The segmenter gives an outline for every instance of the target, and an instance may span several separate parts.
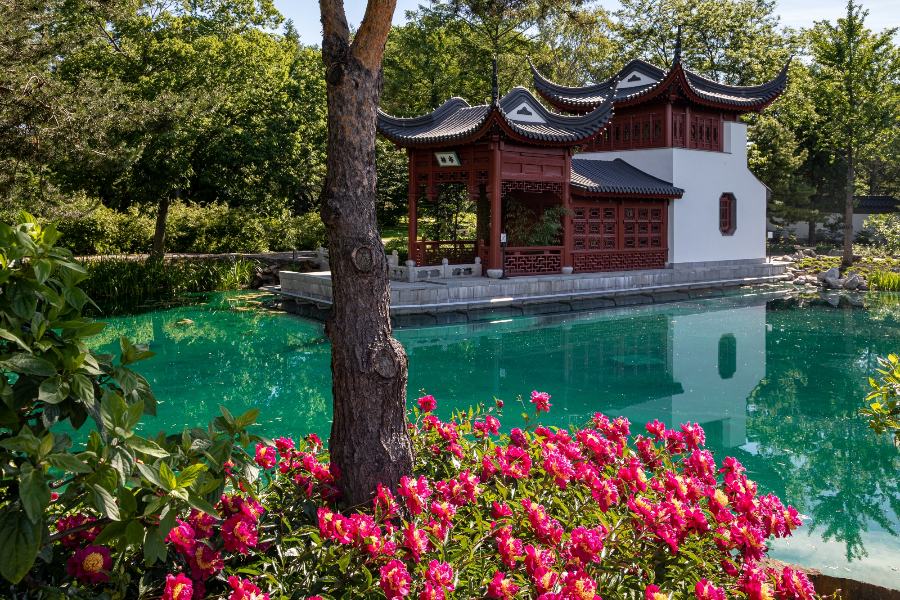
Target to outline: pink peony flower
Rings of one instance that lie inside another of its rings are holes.
[[[380,569],[381,578],[379,584],[387,599],[401,598],[410,594],[410,583],[412,579],[403,562],[395,559],[390,561]]]
[[[512,516],[512,510],[507,504],[494,501],[492,504],[492,508],[490,514],[491,518],[495,519],[499,519]]]
[[[705,578],[697,582],[695,586],[695,594],[698,600],[727,600],[723,589],[716,587]]]
[[[599,562],[599,555],[602,551],[604,546],[604,540],[608,532],[605,526],[601,524],[597,528],[589,529],[582,527],[575,528],[571,533],[569,549],[570,555],[584,564],[592,562]]]
[[[63,537],[61,541],[62,545],[72,548],[78,547],[80,541],[92,541],[99,535],[100,529],[96,527]],[[80,513],[60,519],[57,523],[57,530],[60,532],[97,520],[92,516]]]
[[[110,580],[108,573],[112,565],[109,548],[89,545],[84,548],[76,550],[74,556],[68,559],[66,567],[69,574],[87,583],[96,583]]]
[[[279,454],[283,457],[289,455],[291,450],[295,448],[294,441],[290,438],[280,437],[275,440],[276,449],[277,447]]]
[[[426,504],[427,498],[433,493],[429,488],[426,476],[420,476],[417,480],[404,476],[401,480],[401,484],[397,494],[407,499],[407,506],[413,515],[417,515],[422,513]]]
[[[374,507],[381,510],[381,517],[385,519],[389,518],[397,512],[398,506],[394,497],[390,490],[381,484],[378,484],[377,495],[374,501]]]
[[[430,582],[439,587],[441,591],[446,590],[452,591],[455,587],[453,583],[453,570],[449,563],[441,563],[436,560],[431,560],[426,573],[426,579]]]
[[[504,404],[504,403],[501,399],[495,398],[495,404],[498,409],[499,409],[503,408]]]
[[[193,579],[204,581],[210,576],[225,566],[219,552],[212,549],[204,543],[197,543],[188,555]]]
[[[189,521],[194,533],[194,539],[202,539],[211,537],[213,531],[213,527],[217,522],[216,518],[204,512],[192,508],[190,515]]]
[[[522,430],[518,428],[515,428],[511,430],[509,437],[512,444],[520,448],[526,449],[529,445],[528,439]]]
[[[265,469],[271,469],[275,467],[277,462],[277,451],[275,447],[267,446],[259,442],[256,446],[256,464]]]
[[[418,406],[423,413],[429,413],[435,410],[436,406],[436,402],[433,396],[427,395],[417,399]]]
[[[435,585],[430,582],[426,581],[418,597],[418,600],[445,600],[446,597],[444,592],[440,586]]]
[[[229,600],[269,600],[269,595],[261,592],[259,588],[251,583],[249,580],[242,580],[235,576],[230,576],[228,582],[233,590]]]
[[[645,600],[668,600],[668,594],[662,593],[656,585],[651,584],[646,586],[645,591]]]
[[[191,580],[181,573],[176,576],[170,574],[166,576],[166,585],[161,600],[191,600],[193,595],[193,585]]]
[[[596,594],[597,587],[596,582],[585,572],[580,570],[574,574],[569,573],[565,583],[564,593],[573,600],[601,600],[599,595]]]
[[[222,525],[221,532],[224,542],[224,546],[227,551],[247,554],[249,547],[255,547],[258,541],[258,535],[255,521],[251,520],[245,513],[238,513],[225,521]]]
[[[492,581],[488,586],[487,593],[487,597],[510,600],[518,593],[519,586],[515,585],[510,578],[506,578],[502,572],[496,571]]]
[[[531,395],[531,402],[536,404],[536,408],[537,412],[549,412],[549,410],[552,405],[549,401],[551,396],[545,392],[541,392],[533,391]]]
[[[785,567],[781,575],[778,579],[776,592],[779,598],[783,600],[812,600],[815,596],[816,592],[812,584],[803,572],[793,570],[789,567]],[[724,600],[724,593],[721,598],[715,598],[712,600]],[[702,598],[699,600],[706,600],[708,599]]]
[[[422,555],[430,549],[430,541],[426,531],[422,529],[417,529],[413,523],[408,523],[403,530],[404,546],[411,551],[414,561],[419,562]]]
[[[173,543],[179,553],[186,555],[190,553],[195,543],[195,534],[193,529],[190,524],[178,519],[177,524],[170,532],[165,541]]]

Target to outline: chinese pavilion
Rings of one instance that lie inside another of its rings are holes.
[[[418,266],[473,263],[479,257],[489,276],[595,272],[764,262],[766,189],[746,167],[746,127],[738,117],[743,113],[762,110],[784,91],[788,67],[769,83],[756,86],[727,86],[699,76],[681,65],[679,43],[669,72],[641,60],[631,61],[610,80],[586,87],[565,87],[547,80],[532,66],[534,89],[560,113],[550,112],[528,89],[517,87],[499,99],[495,62],[492,101],[487,105],[471,106],[461,98],[452,98],[427,115],[406,119],[378,112],[378,132],[396,145],[407,149],[409,164],[409,257]],[[486,238],[452,242],[418,238],[418,201],[435,198],[442,184],[465,185],[468,196],[479,205],[477,231],[487,233]],[[501,199],[508,196],[531,207],[536,215],[560,203],[568,209],[558,247],[500,247],[505,223]]]

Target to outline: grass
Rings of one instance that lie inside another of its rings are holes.
[[[868,274],[868,284],[878,291],[884,291],[895,292],[900,291],[900,273],[890,271],[874,270]]]
[[[230,258],[212,258],[165,260],[157,257],[144,260],[101,256],[82,260],[89,277],[81,286],[91,299],[109,301],[138,300],[157,295],[171,295],[183,293],[237,290],[250,283],[257,265],[256,261]]]
[[[833,267],[839,267],[842,275],[848,268],[841,267],[841,257],[818,256],[805,258],[799,261],[795,264],[795,268],[808,271],[814,273],[825,271]],[[882,271],[889,269],[900,268],[900,260],[891,258],[882,258],[865,256],[849,268],[860,274],[865,275],[871,271],[877,270]]]

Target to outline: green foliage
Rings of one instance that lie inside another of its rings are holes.
[[[887,213],[885,214],[874,214],[869,216],[865,221],[863,227],[872,233],[879,246],[883,247],[888,253],[896,253],[900,252],[900,216],[896,213]]]
[[[399,262],[402,267],[409,258],[409,242],[408,237],[401,237],[399,238],[392,239],[385,244],[384,247],[387,254],[391,254],[394,250],[398,251]]]
[[[250,253],[270,251],[309,250],[325,245],[326,239],[324,227],[316,210],[295,217],[285,210],[268,215],[240,208],[230,208],[223,204],[202,206],[188,202],[177,202],[170,205],[166,228],[166,248],[168,252],[207,253]],[[67,220],[58,225],[67,246],[78,256],[113,254],[148,253],[152,247],[155,218],[133,207],[123,212],[101,206],[81,217]]]
[[[872,289],[880,291],[888,291],[895,292],[900,291],[900,273],[889,271],[875,270],[868,273],[868,282]]]
[[[26,212],[15,226],[0,223],[0,258],[7,267],[0,272],[0,401],[0,458],[4,465],[0,495],[0,576],[17,585],[29,573],[28,587],[40,586],[54,597],[59,597],[58,585],[68,588],[74,596],[80,592],[66,572],[65,560],[53,549],[68,536],[85,532],[96,546],[109,545],[116,555],[116,570],[104,565],[110,591],[123,598],[130,584],[138,582],[141,570],[167,558],[165,539],[176,522],[175,516],[192,510],[217,514],[210,503],[217,500],[229,475],[250,489],[259,471],[241,447],[265,441],[245,431],[255,420],[256,410],[234,420],[223,407],[223,416],[204,429],[192,429],[168,438],[164,432],[145,438],[134,430],[143,417],[156,414],[156,400],[145,379],[129,367],[154,355],[147,346],[120,339],[121,354],[117,365],[112,355],[95,354],[84,341],[101,333],[107,325],[82,316],[82,309],[91,301],[80,286],[88,275],[68,250],[54,246],[59,234],[54,226],[43,228]],[[83,525],[66,534],[61,524],[55,534],[50,529],[57,519],[78,514]],[[91,422],[87,442],[78,450],[68,432],[79,429]]]
[[[878,362],[882,368],[877,371],[883,375],[881,382],[869,377],[869,382],[873,390],[866,398],[866,402],[875,401],[869,404],[869,408],[860,410],[860,415],[869,417],[868,426],[878,434],[887,433],[894,436],[894,444],[900,449],[900,358],[895,354],[890,354],[887,359],[879,357]]]
[[[799,144],[790,130],[773,117],[763,115],[749,130],[748,164],[750,168],[759,179],[773,191],[768,206],[769,217],[791,223],[821,219],[821,215],[811,207],[810,197],[816,190],[804,183],[798,176],[798,170],[805,161],[808,154],[807,150],[798,148]]]
[[[150,257],[145,260],[125,257],[101,256],[83,260],[82,264],[90,278],[81,285],[92,298],[114,301],[144,299],[156,295],[170,295],[186,293],[235,290],[249,285],[258,265],[257,261],[235,258],[164,259],[159,257]]]
[[[560,236],[562,232],[564,217],[572,213],[563,205],[557,205],[545,210],[539,215],[530,206],[511,197],[505,197],[504,202],[505,206],[506,230],[508,237],[508,245],[514,247],[533,247],[556,246],[561,245]]]

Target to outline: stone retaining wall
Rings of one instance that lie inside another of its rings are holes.
[[[760,561],[759,566],[764,569],[771,569],[781,572],[786,566],[805,573],[813,584],[817,593],[823,596],[833,596],[837,594],[843,600],[900,600],[900,590],[887,588],[879,585],[864,582],[848,578],[830,576],[817,569],[813,569],[787,563],[775,559],[767,558]]]

